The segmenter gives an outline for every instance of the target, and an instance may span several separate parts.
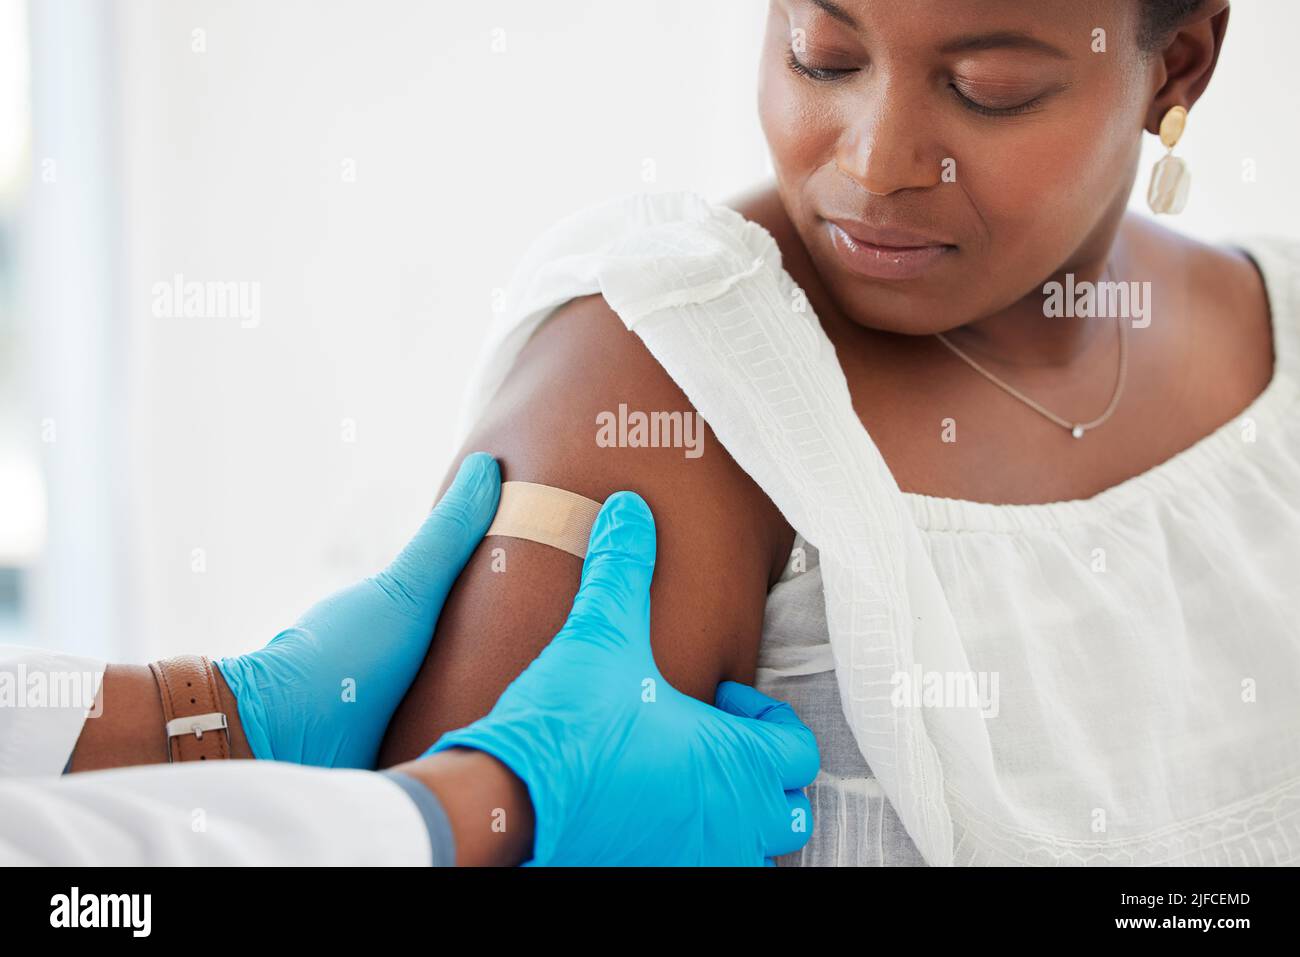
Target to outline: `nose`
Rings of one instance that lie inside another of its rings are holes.
[[[882,82],[844,131],[836,148],[836,163],[840,170],[873,195],[887,195],[898,191],[938,185],[942,177],[942,159],[929,144],[923,114],[900,93]]]

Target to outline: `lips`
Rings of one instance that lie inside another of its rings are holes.
[[[839,227],[850,237],[861,244],[885,248],[901,248],[905,249],[953,245],[944,240],[901,228],[875,227],[853,220],[832,218],[828,221]]]
[[[910,230],[890,227],[876,227],[852,220],[828,219],[826,223],[832,244],[841,262],[848,270],[868,278],[891,280],[902,280],[920,277],[937,266],[957,249],[954,244]]]

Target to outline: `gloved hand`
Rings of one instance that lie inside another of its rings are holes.
[[[819,759],[814,736],[789,707],[743,685],[727,682],[718,687],[716,709],[676,691],[661,676],[651,651],[649,592],[657,544],[652,515],[640,496],[624,491],[609,497],[593,526],[578,594],[566,624],[539,657],[509,686],[489,715],[464,729],[444,734],[429,753],[460,746],[488,752],[513,771],[527,786],[535,811],[534,865],[763,865],[766,859],[802,848],[811,832],[811,808],[802,790],[817,774]]]
[[[466,457],[454,481],[407,546],[387,569],[320,602],[261,650],[216,662],[237,700],[240,718],[254,757],[311,765],[373,769],[387,725],[424,659],[446,596],[495,516],[500,492],[500,474],[496,460],[483,452]]]

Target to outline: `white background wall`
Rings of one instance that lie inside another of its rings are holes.
[[[47,642],[78,640],[107,654],[142,659],[185,649],[227,654],[260,644],[326,591],[372,571],[404,542],[427,508],[451,453],[456,404],[498,290],[526,244],[555,218],[606,197],[639,189],[693,189],[720,200],[766,175],[766,153],[755,114],[755,82],[765,0],[501,0],[451,4],[393,0],[122,0],[105,6],[103,73],[80,77],[87,90],[112,91],[112,185],[116,290],[95,310],[65,319],[111,330],[99,357],[113,440],[90,467],[124,495],[96,500],[89,547],[112,580],[113,599],[99,598],[104,628],[88,632],[70,610],[83,600],[68,504],[52,495],[37,622]],[[1181,225],[1206,237],[1262,230],[1297,231],[1296,166],[1300,151],[1290,48],[1300,31],[1300,5],[1289,0],[1237,2],[1220,76],[1192,119],[1182,153],[1194,168],[1194,199]],[[262,322],[247,330],[236,320],[159,319],[151,313],[151,287],[179,272],[188,279],[260,282]],[[1257,182],[1242,182],[1245,159],[1257,162]],[[194,572],[194,549],[203,549],[206,571]],[[343,420],[355,422],[355,442],[344,441]],[[77,70],[65,59],[56,76]]]

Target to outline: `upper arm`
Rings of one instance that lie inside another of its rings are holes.
[[[704,446],[696,458],[680,447],[606,447],[597,441],[599,414],[620,411],[695,413],[684,394],[599,295],[575,300],[558,310],[529,341],[500,391],[493,398],[460,455],[483,450],[499,458],[503,481],[518,480],[560,487],[600,501],[621,488],[638,492],[653,511],[657,533],[657,561],[651,593],[652,644],[659,670],[675,688],[711,703],[719,680],[753,680],[767,590],[787,555],[794,535],[763,492],[728,455],[701,419],[696,418]],[[506,686],[543,649],[565,621],[580,579],[581,559],[530,541],[493,537],[480,544],[446,602],[426,662],[390,726],[381,763],[388,764],[422,753],[441,733],[466,725],[487,713]]]

